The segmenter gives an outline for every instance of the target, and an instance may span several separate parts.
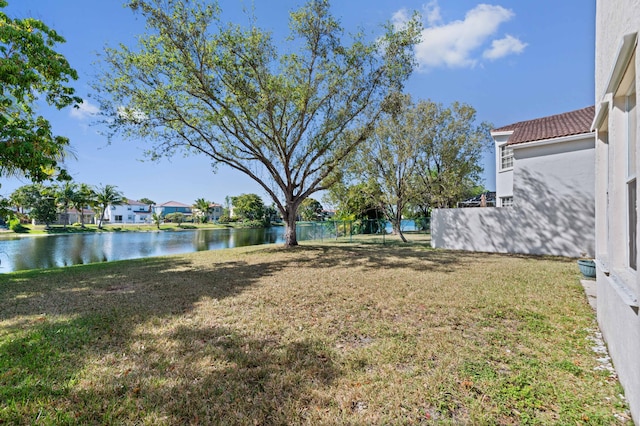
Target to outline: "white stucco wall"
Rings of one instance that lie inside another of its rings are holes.
[[[431,230],[433,247],[466,250],[509,253],[544,254],[579,257],[583,252],[593,256],[595,252],[594,173],[594,137],[591,135],[585,138],[547,145],[522,145],[514,150],[514,170],[513,177],[514,207],[502,208],[437,209],[433,212]]]
[[[596,0],[596,39],[595,54],[596,58],[595,69],[595,85],[596,105],[600,102],[616,59],[616,54],[625,34],[640,31],[640,0]]]
[[[626,123],[620,97],[629,91],[624,87],[635,83],[636,91],[639,83],[636,71],[640,65],[637,52],[629,67],[626,60],[635,49],[633,33],[640,32],[640,0],[597,0],[596,5],[596,34],[595,91],[597,111],[596,124],[598,139],[596,148],[597,188],[596,200],[597,270],[597,314],[598,322],[631,409],[635,423],[640,425],[640,318],[636,300],[640,294],[640,283],[637,272],[626,266],[628,225],[624,217],[627,209],[625,171],[627,159],[627,138]],[[636,162],[636,170],[640,170],[640,156]],[[636,151],[640,152],[640,147],[636,138]]]

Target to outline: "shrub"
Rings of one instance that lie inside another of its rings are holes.
[[[28,229],[21,224],[19,218],[14,218],[9,221],[9,229],[14,232],[17,233],[22,233],[27,231]]]
[[[240,223],[240,225],[244,228],[261,228],[265,227],[265,222],[262,220],[245,220]]]

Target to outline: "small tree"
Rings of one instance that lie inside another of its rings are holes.
[[[55,191],[53,188],[47,187],[41,184],[34,184],[23,187],[26,198],[26,207],[29,208],[29,215],[32,219],[45,224],[46,229],[50,228],[51,223],[55,222],[57,218],[57,208],[56,204]]]
[[[374,201],[372,194],[376,193],[374,188],[367,184],[362,182],[347,186],[342,183],[336,184],[325,194],[325,198],[329,203],[337,206],[336,218],[343,220],[362,220],[379,219],[383,217],[383,213],[381,212],[379,207]]]
[[[193,207],[195,211],[194,214],[195,217],[198,222],[206,223],[208,219],[208,216],[211,211],[211,203],[203,198],[200,198],[195,200]]]
[[[181,223],[183,223],[185,218],[184,214],[180,212],[173,212],[175,213],[170,213],[166,215],[165,214],[165,219],[168,220],[173,223],[177,223],[179,228],[180,226],[181,228]]]
[[[403,242],[407,241],[402,231],[401,222],[406,209],[416,198],[414,179],[416,171],[416,160],[423,146],[424,137],[423,132],[429,131],[421,126],[421,111],[412,104],[411,99],[408,95],[399,95],[401,100],[399,109],[390,114],[385,114],[378,123],[372,135],[355,155],[350,166],[350,172],[361,180],[368,183],[364,192],[391,223],[394,234],[399,235]]]
[[[263,200],[256,194],[243,194],[239,196],[231,197],[231,201],[232,203],[234,216],[244,221],[249,221],[262,220],[265,215],[265,208]]]
[[[163,221],[163,219],[162,215],[156,212],[153,212],[152,215],[152,219],[158,230],[160,230],[160,226]]]
[[[299,215],[303,221],[317,221],[322,219],[322,214],[323,208],[322,204],[318,201],[312,198],[306,198],[301,204],[299,210]]]

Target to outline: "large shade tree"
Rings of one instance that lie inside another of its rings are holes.
[[[49,122],[36,112],[36,101],[41,100],[58,109],[79,103],[82,100],[74,95],[74,89],[68,85],[71,80],[77,80],[77,74],[64,57],[53,48],[66,40],[42,22],[32,18],[17,19],[8,16],[1,10],[8,5],[5,0],[0,0],[0,176],[15,175],[23,175],[34,181],[42,181],[51,177],[59,167],[59,163],[64,157],[69,145],[69,138],[54,135]]]
[[[179,150],[208,156],[214,164],[223,164],[250,176],[269,194],[286,223],[285,246],[297,245],[295,222],[298,206],[307,197],[335,183],[337,166],[370,134],[381,110],[394,107],[387,94],[399,89],[414,66],[413,47],[419,35],[419,21],[417,17],[400,28],[386,25],[384,34],[370,42],[361,34],[347,36],[331,13],[328,0],[312,0],[290,15],[290,36],[281,50],[269,33],[255,26],[246,28],[223,22],[218,5],[179,0],[131,0],[128,5],[146,18],[148,33],[140,38],[137,50],[122,46],[105,50],[105,70],[96,88],[101,91],[101,106],[113,131],[135,138],[143,138],[156,142],[148,153],[153,159]]]

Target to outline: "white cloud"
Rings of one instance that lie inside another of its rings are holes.
[[[78,108],[72,108],[70,111],[70,116],[77,119],[82,120],[95,115],[99,112],[99,108],[85,99],[82,103],[80,103]]]
[[[519,54],[523,51],[527,44],[514,37],[510,35],[506,35],[506,37],[502,39],[492,41],[491,48],[484,51],[483,57],[487,59],[493,60],[501,58],[510,54]]]
[[[442,22],[442,18],[440,12],[440,8],[436,0],[432,0],[427,4],[423,6],[423,13],[429,26],[433,26],[438,24]]]
[[[405,24],[409,21],[409,17],[408,12],[406,8],[402,8],[394,13],[392,16],[391,21],[394,27],[394,28],[398,29],[404,27]]]
[[[424,16],[427,24],[421,35],[421,40],[416,47],[416,57],[421,70],[439,67],[459,68],[464,67],[474,67],[480,59],[477,51],[490,40],[498,30],[499,26],[513,18],[514,12],[499,5],[480,4],[467,12],[464,19],[444,23],[437,0],[433,0],[423,6]],[[514,53],[521,53],[527,45],[511,35],[499,40],[492,40],[492,46],[484,51],[484,58],[493,60]],[[403,9],[393,15],[393,24],[398,25],[408,18],[407,10]]]

